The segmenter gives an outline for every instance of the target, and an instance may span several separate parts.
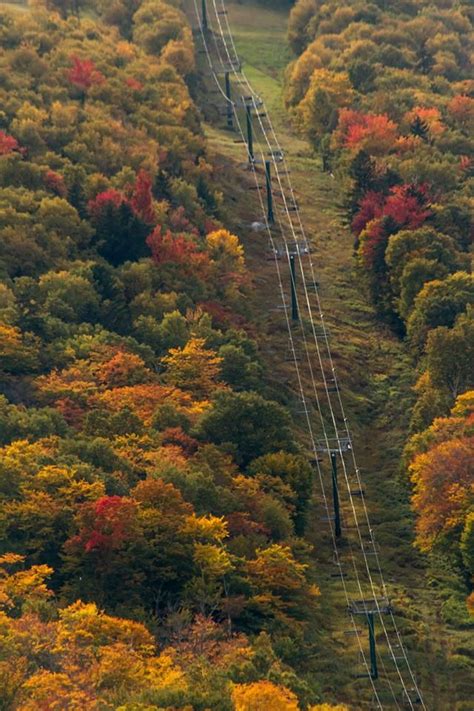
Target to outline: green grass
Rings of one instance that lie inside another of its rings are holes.
[[[291,57],[291,53],[286,40],[286,15],[283,11],[266,10],[263,20],[261,9],[250,4],[226,3],[229,14],[229,20],[239,54],[249,66],[256,67],[263,73],[275,79],[280,81]]]

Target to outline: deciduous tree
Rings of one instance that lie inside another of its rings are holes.
[[[169,355],[161,360],[166,368],[165,378],[168,383],[176,386],[183,390],[189,390],[199,398],[207,398],[219,387],[220,367],[222,360],[213,350],[205,348],[205,339],[191,337],[183,348],[174,348],[169,351]]]
[[[434,446],[425,453],[416,456],[410,466],[410,476],[415,489],[412,501],[414,509],[418,515],[416,526],[417,532],[417,545],[423,550],[430,550],[440,538],[452,535],[459,537],[464,525],[466,516],[474,501],[474,438],[454,439]]]
[[[232,692],[232,700],[236,711],[260,711],[264,709],[274,709],[274,711],[297,711],[300,709],[296,695],[292,693],[289,689],[276,685],[269,681],[264,680],[247,684],[240,684],[234,685]]]
[[[423,349],[430,330],[439,326],[452,327],[458,315],[464,312],[467,306],[474,303],[474,284],[472,275],[464,272],[458,272],[442,280],[427,282],[415,299],[413,310],[408,321],[408,335],[412,345],[419,353]]]
[[[293,446],[287,413],[280,405],[275,402],[267,400],[254,392],[244,393],[218,392],[213,396],[211,409],[204,414],[199,426],[198,433],[203,437],[217,444],[226,444],[235,447],[237,460],[240,464],[248,464],[251,460],[270,452],[274,452],[283,449],[292,450]]]
[[[79,90],[83,102],[89,90],[94,86],[102,84],[105,80],[104,76],[97,68],[94,62],[89,59],[82,59],[76,55],[72,55],[70,58],[72,65],[67,74],[67,78],[70,83]]]

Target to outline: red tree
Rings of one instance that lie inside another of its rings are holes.
[[[373,220],[382,216],[385,202],[385,197],[382,193],[378,193],[374,191],[368,191],[364,196],[360,202],[358,211],[352,221],[352,230],[358,237],[365,228],[367,224]]]
[[[67,73],[67,77],[70,83],[85,93],[94,85],[102,84],[105,80],[105,78],[101,72],[96,67],[92,60],[85,59],[83,60],[74,55],[70,58],[72,62],[72,66]]]
[[[128,87],[133,91],[137,91],[137,92],[142,90],[144,85],[138,80],[132,77],[128,77],[125,82]]]
[[[361,249],[362,256],[366,267],[372,270],[376,267],[383,258],[387,244],[388,235],[382,220],[374,220],[368,224],[366,231],[366,236]]]
[[[132,499],[119,496],[105,496],[94,502],[84,504],[81,508],[78,515],[79,531],[77,535],[70,539],[66,545],[67,549],[80,547],[88,553],[94,551],[107,551],[119,549],[123,542],[130,539],[136,530],[136,515],[137,503]]]
[[[357,150],[364,149],[372,154],[383,154],[389,151],[395,144],[397,136],[397,125],[384,114],[366,114],[352,109],[342,109],[339,114],[339,123],[335,134],[335,138],[338,144],[350,149]]]
[[[169,230],[163,235],[161,226],[157,226],[147,239],[147,244],[151,251],[154,262],[158,265],[173,263],[181,266],[185,272],[204,273],[209,265],[209,260],[208,255],[204,252],[200,251],[196,243],[191,237],[184,234],[173,234]]]
[[[383,211],[384,216],[389,216],[401,227],[412,229],[416,229],[420,227],[431,214],[429,207],[430,201],[426,185],[405,184],[400,186],[395,186],[392,190],[386,201]]]
[[[98,219],[104,212],[109,205],[112,205],[117,208],[126,201],[122,193],[114,189],[109,189],[100,193],[88,203],[88,211],[92,218]]]
[[[184,232],[193,234],[198,235],[199,231],[194,227],[189,219],[185,215],[185,208],[182,206],[180,206],[174,210],[170,213],[169,220],[170,225],[171,229],[177,232]]]
[[[43,179],[45,186],[57,195],[61,197],[66,197],[67,193],[67,189],[64,180],[63,176],[56,172],[52,170],[48,170],[45,174]]]
[[[199,442],[184,432],[181,427],[167,427],[161,434],[161,441],[163,446],[170,445],[176,445],[180,447],[185,455],[191,456],[198,450]]]
[[[9,154],[15,151],[19,151],[20,147],[17,140],[13,137],[0,130],[0,156]]]
[[[390,217],[399,228],[416,229],[420,227],[431,214],[429,193],[426,185],[403,184],[392,188],[388,196],[371,191],[367,192],[359,203],[359,209],[352,222],[352,228],[355,234],[359,235],[372,220],[384,217]]]
[[[131,201],[131,206],[135,214],[146,224],[152,225],[155,220],[155,211],[153,206],[152,185],[152,180],[147,171],[141,169],[138,173]]]

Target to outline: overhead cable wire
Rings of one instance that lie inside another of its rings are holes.
[[[291,328],[286,307],[285,292],[283,287],[277,255],[277,250],[271,232],[270,226],[265,217],[265,225],[275,258],[275,264],[277,271],[280,293],[282,298],[289,337],[290,347],[293,354],[300,392],[300,396],[304,409],[316,464],[321,486],[325,508],[329,518],[329,507],[324,488],[323,476],[318,459],[318,451],[315,438],[312,429],[312,425],[297,360]],[[331,528],[331,533],[333,540],[334,556],[340,572],[342,584],[345,594],[347,605],[351,602],[347,590],[334,534]],[[212,75],[219,87],[220,93],[227,98],[220,88],[217,75],[213,68],[212,60],[199,19],[199,14],[195,1],[195,8],[206,52]],[[367,674],[370,678],[370,670],[360,636],[361,632],[356,625],[354,619],[351,620],[359,647],[361,657],[367,670]],[[241,138],[245,143],[245,139],[235,105],[233,104],[234,114]],[[382,708],[375,685],[371,679],[374,695],[378,708]],[[260,190],[258,190],[259,198],[262,211],[264,211],[264,202]],[[254,170],[254,176],[258,182],[258,176]]]
[[[340,452],[341,460],[345,469],[344,463],[345,464],[342,450],[340,446],[339,430],[335,419],[330,397],[328,390],[324,367],[321,361],[321,367],[325,388],[333,418],[336,436]],[[286,196],[283,187],[281,183],[279,167],[272,152],[272,156],[280,186],[282,192],[282,196],[288,219],[290,228],[294,232],[292,217],[289,213],[287,204],[286,203]],[[360,541],[366,564],[368,576],[370,576],[370,570],[363,546],[364,546],[358,525],[356,512],[351,496],[351,504],[359,533]],[[297,252],[299,259],[305,287],[305,294],[307,301],[308,310],[311,316],[311,306],[306,288],[304,270],[301,260],[301,252]],[[227,53],[230,67],[233,73],[237,73],[238,69],[234,66],[239,62],[234,60],[237,56],[235,52],[233,59],[228,51]],[[212,71],[213,67],[212,58],[209,51],[206,38],[203,33],[202,33],[208,59],[209,64]],[[236,109],[235,103],[232,102],[232,106],[240,132],[243,141],[245,140]],[[227,102],[229,100],[220,87],[217,75],[213,71],[216,82],[223,97],[224,97]],[[266,134],[265,126],[261,125],[262,132],[268,144],[268,147],[271,148],[271,145]],[[309,364],[312,376],[314,390],[316,398],[318,399],[317,391],[314,385],[314,377],[312,371],[311,361],[309,359]],[[296,353],[293,340],[291,334],[291,325],[290,328],[290,342],[293,354]],[[301,394],[303,405],[307,414],[306,400],[303,389]],[[223,67],[226,66],[224,61],[222,61],[222,56],[219,49],[218,43],[216,41],[216,47],[217,51],[220,56],[220,60]],[[375,588],[373,586],[373,582],[371,581],[374,598],[374,600],[378,606]],[[218,12],[215,6],[217,20],[222,31],[222,28]],[[327,340],[327,332],[323,322],[323,332],[326,342]],[[317,295],[317,286],[313,273],[313,283]],[[318,454],[318,449],[316,445],[314,446],[315,452],[315,458],[318,459],[317,452]],[[319,346],[316,333],[314,333],[316,344],[319,352]],[[336,386],[336,390],[339,400],[341,400],[339,388]],[[329,444],[327,434],[325,434],[327,449],[329,449]],[[259,197],[263,208],[263,199],[260,192]],[[225,41],[225,36],[223,39],[224,48],[228,47]],[[288,245],[286,241],[286,247],[287,255],[289,258]],[[271,231],[269,230],[270,241],[273,242]],[[329,517],[329,508],[326,500],[326,506],[328,513],[328,519]],[[239,76],[238,84],[242,86],[242,81]],[[300,221],[299,211],[297,208],[296,213],[298,218]],[[199,12],[195,6],[197,16],[199,21]],[[284,236],[284,230],[281,225],[281,220],[279,219],[283,235]],[[314,320],[311,318],[312,326],[314,330]],[[299,368],[295,357],[295,364],[297,369]],[[387,636],[387,640],[389,644],[389,649],[391,646],[390,641]],[[254,100],[254,107],[257,111],[257,105]],[[286,318],[289,326],[288,314],[286,313]],[[278,141],[275,139],[275,145],[279,146]],[[311,431],[311,422],[309,420],[308,424]],[[337,383],[336,379],[334,374],[333,382]],[[284,292],[282,288],[282,297],[284,300]],[[247,87],[251,89],[250,85],[247,81]],[[322,311],[320,313],[321,320],[323,318]],[[336,547],[336,556],[338,557],[337,545]],[[312,262],[310,262],[312,271],[313,271],[313,267]],[[304,331],[302,337],[306,340]],[[348,489],[350,486],[349,481],[347,480]],[[253,89],[251,96],[255,96]],[[262,163],[264,159],[264,156],[262,152]],[[344,417],[345,424],[348,419]],[[304,235],[304,229],[300,230]],[[323,429],[324,427],[324,421],[322,420]],[[347,426],[346,424],[346,433],[348,433]],[[334,367],[332,367],[332,372],[334,373]],[[345,470],[345,475],[347,479],[347,473]],[[258,117],[261,124],[262,124],[260,117]],[[307,354],[308,352],[307,347],[305,343]],[[356,577],[358,577],[357,570],[356,571]],[[403,677],[401,680],[404,687],[403,681]],[[319,294],[317,298],[319,303]],[[314,435],[312,438],[314,443]],[[394,658],[395,664],[397,660]],[[294,194],[291,188],[292,195]],[[318,408],[319,406],[319,399],[318,401]],[[362,592],[361,587],[360,590]],[[407,696],[409,698],[408,693]],[[278,262],[277,267],[278,269]],[[280,283],[281,285],[281,278]],[[358,476],[358,469],[357,474]],[[350,495],[350,488],[349,493]]]
[[[390,652],[407,697],[408,703],[412,706],[409,691],[406,687],[379,607],[370,569],[366,554],[350,489],[343,452],[340,451],[341,459],[353,513],[359,535],[361,547],[374,597]],[[229,22],[224,0],[220,0],[221,12],[217,10],[216,0],[213,0],[214,8],[223,43],[227,49],[226,37],[221,23],[220,16],[224,16],[227,27],[227,36],[232,48],[235,62],[240,64]],[[333,360],[326,329],[323,324],[323,336],[333,375],[332,380],[334,384],[340,410],[347,433],[348,426],[340,391],[337,382]],[[394,617],[391,607],[389,612],[399,646],[421,705],[425,708],[424,704]],[[379,557],[364,498],[361,498],[368,531],[384,594],[386,594],[386,586],[384,581]],[[338,443],[340,442],[337,424],[334,415],[332,403],[327,386],[325,371],[321,363],[321,370]],[[289,175],[288,168],[285,172],[289,185],[289,189],[296,207],[296,215],[301,233],[305,239],[304,229]],[[273,145],[277,146],[285,162],[285,155],[279,143],[268,112],[265,113],[273,138]],[[244,72],[240,71],[238,82],[242,83],[241,75],[249,92],[261,102],[265,112],[265,105],[254,91]],[[310,258],[310,264],[317,303],[321,319],[323,318],[317,284],[314,273],[314,268]],[[362,491],[362,484],[353,446],[351,446],[351,452],[356,478]],[[266,130],[260,115],[257,113],[262,132],[270,149],[272,145],[268,139]],[[274,160],[277,175],[286,208],[286,198],[281,184],[278,166]],[[289,224],[294,234],[293,220],[287,209]],[[303,281],[306,298],[307,294],[305,275],[302,267]],[[308,308],[311,324],[314,325],[311,312],[311,306],[308,301]],[[318,336],[314,332],[315,342]],[[301,256],[298,252],[299,259],[301,263]],[[231,59],[230,51],[227,56]]]
[[[317,392],[311,360],[306,341],[306,335],[303,328],[303,339],[307,355],[313,389],[316,398],[318,403],[318,408],[321,418],[321,423],[326,443],[326,450],[329,452],[331,448],[328,439]],[[361,597],[364,597],[363,590],[351,542],[349,541],[350,554],[353,570]],[[315,341],[318,353],[323,380],[332,416],[334,416],[329,393],[327,381],[319,350],[319,343],[315,336]],[[381,658],[381,665],[384,670],[389,688],[396,707],[399,708],[398,702],[385,666],[385,662]],[[294,232],[291,217],[288,210],[285,193],[280,180],[279,182],[282,196],[290,228]],[[353,513],[361,544],[363,545],[357,519],[357,516],[350,491],[350,487],[348,482],[348,487]],[[335,431],[341,457],[341,461],[344,462],[343,455],[341,448],[337,426],[334,419]],[[380,616],[381,612],[377,597],[377,592],[372,584],[372,594]],[[311,307],[306,286],[305,287],[305,295],[312,325],[314,323],[312,318]],[[281,225],[280,221],[281,232],[284,240],[288,259],[289,260],[288,244],[285,235],[285,227]],[[305,282],[305,276],[301,258],[301,253],[297,249],[297,253],[303,278],[303,282]],[[216,49],[219,56],[219,60],[224,67],[225,57],[223,61],[217,42]],[[370,579],[370,570],[366,556],[364,555],[368,575]],[[274,160],[277,176],[278,178],[278,163]],[[229,64],[234,65],[229,54],[228,54]],[[402,686],[404,686],[403,677],[399,674]],[[264,126],[261,125],[262,132],[266,138]],[[398,672],[396,660],[393,654],[392,655]],[[257,105],[254,99],[254,107],[257,111]],[[221,21],[216,13],[219,26]],[[390,640],[386,637],[391,651]],[[224,42],[224,47],[228,46]]]

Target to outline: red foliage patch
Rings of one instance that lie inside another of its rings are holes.
[[[161,433],[162,445],[170,445],[168,444],[178,445],[186,455],[191,456],[197,451],[199,445],[198,441],[186,434],[181,427],[169,427]]]
[[[142,169],[138,173],[131,201],[131,206],[136,216],[140,218],[144,223],[150,225],[154,223],[155,219],[155,211],[153,206],[152,185],[152,180],[150,176],[146,171]]]
[[[44,185],[58,196],[63,197],[67,197],[67,189],[64,180],[63,176],[56,172],[52,170],[48,170],[44,176]]]
[[[461,155],[463,156],[460,156],[459,164],[459,168],[460,172],[465,173],[470,173],[472,170],[474,164],[474,160],[470,157],[466,155]]]
[[[169,230],[163,235],[161,226],[157,226],[147,238],[147,244],[151,251],[154,262],[158,265],[173,263],[181,266],[185,272],[198,274],[202,276],[206,272],[209,265],[209,260],[208,255],[204,252],[200,251],[197,244],[192,237],[182,233],[174,234]]]
[[[336,136],[340,144],[349,149],[356,149],[368,140],[373,147],[377,147],[379,152],[384,152],[389,150],[395,143],[397,136],[397,127],[395,123],[389,119],[388,114],[368,114],[350,109],[342,109],[339,114],[339,121]]]
[[[55,401],[55,408],[61,413],[68,424],[77,429],[81,428],[85,414],[84,409],[70,398],[66,397]]]
[[[171,229],[176,232],[184,232],[198,236],[199,232],[192,224],[190,220],[185,216],[185,209],[183,206],[179,206],[179,207],[172,211],[169,218],[169,221]]]
[[[384,216],[389,216],[401,227],[412,229],[416,229],[420,227],[431,214],[429,207],[430,201],[426,185],[420,185],[406,184],[399,186],[395,186],[392,190],[386,201],[383,212]]]
[[[104,212],[109,205],[112,205],[117,208],[125,202],[126,202],[125,198],[122,193],[114,189],[109,189],[100,193],[93,199],[88,202],[88,211],[92,218],[98,219]]]
[[[96,67],[93,61],[86,59],[83,60],[74,55],[70,57],[73,66],[67,71],[67,78],[70,83],[84,92],[90,89],[92,86],[101,84],[105,81],[105,77],[103,75]]]
[[[128,77],[125,82],[128,87],[134,91],[138,91],[137,92],[142,90],[144,85],[138,80],[132,77]]]
[[[382,215],[385,202],[385,197],[382,193],[378,193],[373,191],[368,191],[359,203],[359,209],[352,221],[352,231],[358,236],[365,228],[368,223]]]
[[[70,540],[81,545],[86,552],[91,552],[95,550],[114,550],[120,548],[123,542],[131,538],[135,529],[136,502],[129,498],[117,496],[105,496],[92,503],[85,504],[82,509],[82,517],[84,524],[78,535]]]
[[[255,521],[251,520],[249,513],[236,511],[226,515],[226,521],[228,526],[228,530],[231,537],[242,536],[260,535],[269,536],[270,532],[269,529],[262,524]]]
[[[367,236],[363,244],[362,251],[362,255],[365,265],[370,269],[374,268],[379,258],[381,248],[384,252],[386,245],[387,237],[382,220],[373,220],[368,226],[366,232]]]
[[[372,220],[384,217],[391,217],[399,228],[416,229],[421,226],[430,215],[430,199],[427,186],[423,185],[406,184],[392,188],[388,197],[372,191],[367,192],[359,204],[359,209],[352,222],[352,228],[355,234],[359,235]]]
[[[205,302],[200,302],[198,306],[212,317],[214,325],[218,326],[243,328],[249,331],[249,325],[243,316],[236,313],[229,308],[216,301],[207,301]]]
[[[0,130],[0,156],[11,154],[12,152],[21,150],[18,141],[13,137]]]

